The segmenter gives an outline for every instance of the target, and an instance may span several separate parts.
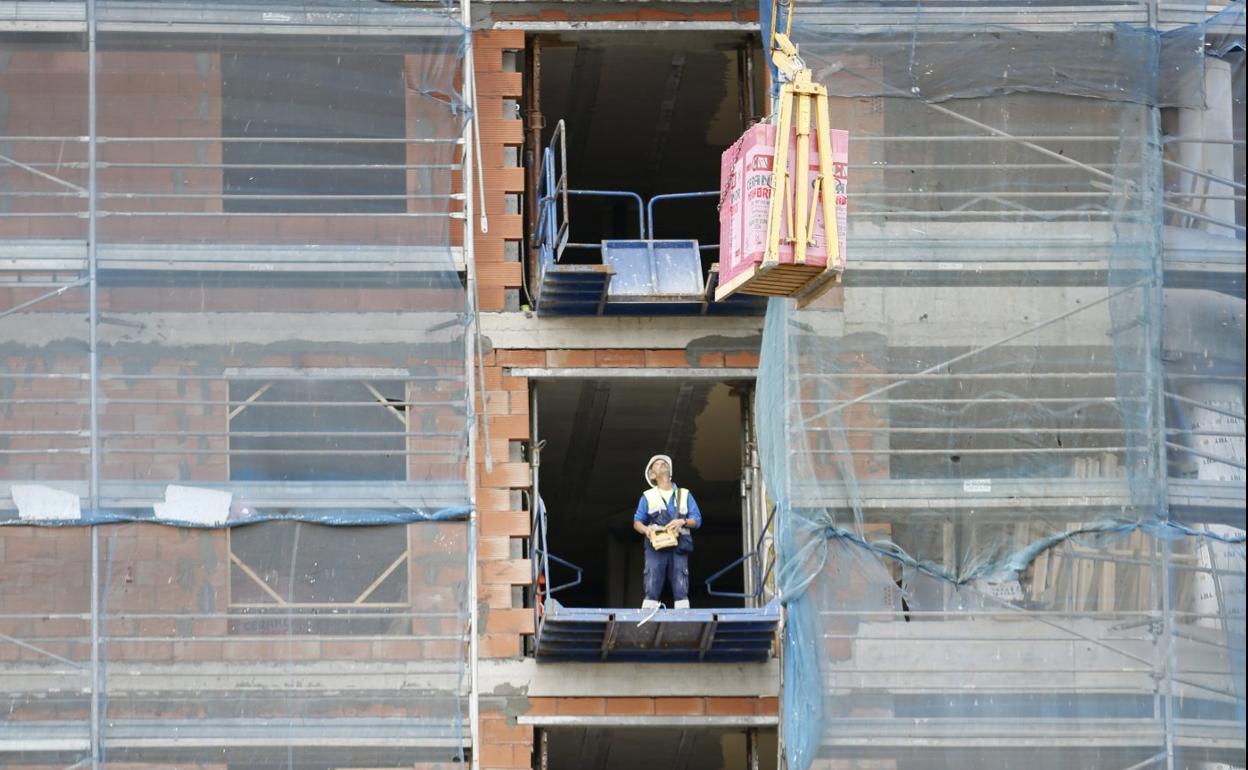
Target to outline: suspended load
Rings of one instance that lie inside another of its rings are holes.
[[[838,282],[845,267],[848,168],[848,133],[830,129],[826,88],[814,82],[786,34],[775,33],[772,53],[783,81],[775,123],[762,123],[751,127],[721,158],[720,243],[720,277],[715,299],[720,302],[735,293],[793,297],[804,303],[816,298]]]

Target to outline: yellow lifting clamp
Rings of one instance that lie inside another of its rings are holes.
[[[827,242],[827,263],[824,269],[838,273],[842,270],[842,256],[839,252],[839,232],[835,204],[835,182],[828,179],[833,169],[833,158],[827,88],[811,80],[811,73],[799,57],[796,48],[785,33],[775,33],[773,40],[772,58],[784,80],[780,90],[774,161],[773,193],[770,204],[765,262],[778,262],[781,239],[781,220],[786,201],[791,201],[788,211],[788,240],[794,244],[793,264],[806,264],[807,247],[814,242],[816,206],[821,207]],[[814,202],[810,200],[812,186],[808,176],[810,168],[810,135],[813,111],[819,173],[813,184]],[[796,164],[789,168],[790,134],[795,134]]]
[[[722,301],[736,292],[756,295],[793,297],[802,305],[823,294],[842,277],[845,261],[841,239],[841,221],[846,205],[848,135],[830,128],[828,90],[814,80],[791,39],[792,3],[774,0],[769,52],[781,83],[774,123],[752,127],[725,153],[721,167],[721,232],[719,283],[715,298]],[[783,32],[776,29],[780,10],[788,10]]]

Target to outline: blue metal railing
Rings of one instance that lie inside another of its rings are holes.
[[[585,569],[569,561],[550,554],[548,544],[547,524],[548,518],[544,502],[539,495],[535,497],[530,540],[530,555],[533,589],[534,629],[539,628],[543,613],[548,611],[550,600],[556,593],[581,585]],[[770,533],[776,510],[773,506],[753,549],[707,578],[704,582],[708,595],[712,596],[747,599],[756,599],[764,593],[775,564],[774,553],[766,557],[765,566],[763,547]],[[753,561],[754,587],[751,592],[720,591],[713,587],[714,582],[749,559]],[[551,563],[575,571],[575,578],[554,586],[551,581]]]
[[[695,242],[699,255],[718,254],[722,245],[718,243],[697,243],[695,239],[677,236],[658,240],[656,231],[655,212],[657,204],[675,201],[718,198],[721,193],[717,190],[657,194],[647,200],[636,192],[625,190],[569,190],[569,177],[566,165],[566,126],[559,120],[542,155],[542,165],[539,172],[538,219],[535,234],[538,265],[536,308],[543,309],[542,289],[547,287],[547,267],[564,263],[565,250],[597,252],[598,258],[586,260],[594,264],[606,264],[611,257],[603,254],[603,240],[592,243],[571,242],[569,200],[573,197],[613,199],[637,207],[637,231],[635,239],[606,239],[618,242],[613,246],[626,251],[637,242],[652,250],[658,243],[671,244],[678,249],[687,249]],[[557,312],[573,307],[577,313],[593,306],[602,315],[608,300],[621,303],[625,294],[635,303],[676,301],[688,306],[693,298],[689,291],[667,292],[655,291],[653,296],[643,296],[637,292],[605,288],[596,300],[592,295],[594,278],[603,281],[602,287],[621,285],[619,276],[608,274],[594,276],[571,269],[567,271],[578,277],[556,284],[564,289],[552,290],[549,308]],[[711,297],[718,282],[717,268],[713,266],[708,274],[699,264],[701,312],[705,314],[712,303]],[[659,267],[652,252],[650,286],[659,287]],[[687,277],[687,268],[682,261],[676,271]],[[732,305],[741,308],[751,304],[747,298]],[[758,311],[759,305],[753,304],[750,311]],[[636,312],[639,305],[635,304],[629,312]],[[681,218],[673,217],[678,226]]]
[[[661,201],[691,199],[711,197],[719,198],[720,194],[719,190],[710,191],[660,194],[652,197],[646,205],[646,223],[643,238],[651,240],[655,240],[654,216],[653,212],[655,203]],[[719,244],[699,245],[699,250],[718,250]]]
[[[755,599],[762,595],[775,564],[774,552],[766,561],[765,568],[763,562],[763,545],[769,536],[776,509],[774,504],[753,549],[709,577],[704,582],[708,595],[722,597],[749,599]],[[750,592],[719,591],[712,587],[713,582],[751,558],[753,560],[754,582],[754,590]]]
[[[637,204],[637,240],[654,240],[654,208],[656,203],[665,201],[719,197],[719,190],[677,193],[666,193],[653,196],[647,201],[636,192],[624,190],[578,190],[569,188],[566,164],[566,125],[561,119],[556,125],[549,143],[543,150],[541,169],[539,173],[538,222],[536,235],[542,271],[547,265],[559,262],[565,249],[570,248],[601,250],[601,243],[569,243],[569,213],[568,198],[572,196],[629,199]],[[719,244],[699,245],[699,250],[718,250]]]
[[[530,541],[530,552],[534,597],[534,611],[535,629],[540,624],[541,616],[548,608],[550,598],[556,593],[580,585],[583,579],[583,568],[562,558],[550,555],[547,537],[547,511],[539,494],[535,499]],[[575,578],[559,585],[551,585],[551,562],[576,572]]]
[[[640,195],[634,192],[628,191],[602,190],[568,190],[568,194],[572,196],[622,198],[632,199],[637,205],[638,233],[638,239],[646,239],[645,203]],[[568,243],[568,247],[592,249],[601,249],[601,243]]]
[[[542,165],[539,175],[540,193],[538,202],[539,216],[536,235],[539,254],[539,271],[543,274],[547,266],[558,262],[567,243],[568,233],[568,200],[566,158],[566,127],[561,119],[556,125],[549,145],[544,149]]]

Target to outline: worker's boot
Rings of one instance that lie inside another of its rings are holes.
[[[657,609],[661,606],[658,600],[644,599],[642,604],[641,609]]]
[[[675,600],[673,607],[675,609],[690,609],[690,602],[687,598],[682,600]]]

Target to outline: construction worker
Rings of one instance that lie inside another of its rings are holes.
[[[647,464],[643,474],[649,486],[640,499],[634,516],[633,529],[645,538],[644,594],[643,609],[657,609],[665,581],[671,583],[675,609],[689,609],[689,581],[688,556],[694,550],[691,531],[701,526],[701,513],[690,491],[673,485],[671,458],[665,455],[654,455]],[[651,534],[664,531],[678,536],[675,546],[655,549]]]

